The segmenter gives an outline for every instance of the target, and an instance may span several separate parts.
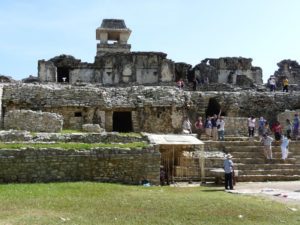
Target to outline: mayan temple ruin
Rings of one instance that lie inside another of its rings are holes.
[[[57,149],[51,153],[15,152],[5,152],[1,150],[0,165],[1,163],[0,182],[66,181],[71,180],[88,180],[132,183],[136,184],[144,177],[159,185],[160,167],[163,166],[171,180],[192,180],[211,181],[219,176],[213,172],[215,168],[221,168],[224,152],[232,154],[237,165],[238,174],[237,179],[241,181],[294,180],[300,179],[300,141],[291,140],[289,157],[284,163],[280,158],[280,144],[276,143],[273,149],[274,155],[274,163],[270,164],[265,163],[261,144],[258,139],[249,143],[248,136],[247,118],[252,115],[256,118],[265,117],[271,124],[277,120],[284,125],[286,119],[292,120],[295,113],[300,111],[300,65],[294,60],[284,60],[278,63],[279,69],[273,73],[278,87],[277,92],[270,92],[268,86],[263,83],[263,70],[258,66],[253,66],[251,58],[229,57],[199,59],[199,64],[193,66],[185,62],[175,62],[162,52],[131,52],[130,37],[131,31],[121,19],[104,19],[96,31],[97,42],[94,62],[88,63],[69,55],[59,55],[47,60],[43,59],[38,61],[38,76],[25,78],[22,82],[12,81],[4,76],[1,77],[1,141],[67,141],[98,142],[106,140],[113,142],[131,142],[130,138],[116,137],[115,133],[142,133],[141,140],[151,143],[149,149],[139,149],[131,152],[113,149],[109,150],[105,149],[87,153],[82,152],[62,153]],[[193,126],[198,116],[204,118],[220,112],[225,119],[225,141],[211,141],[203,134],[198,141],[193,134],[194,139],[184,138],[177,143],[175,139],[181,135],[183,118],[187,116]],[[64,129],[77,130],[83,132],[82,136],[74,134],[60,136],[56,134]],[[280,91],[283,78],[289,78],[291,88],[288,93]],[[166,143],[159,141],[157,137],[146,134],[172,135],[164,137]],[[181,79],[185,82],[182,90],[177,87],[176,82]],[[56,164],[46,161],[47,157],[51,154]],[[13,169],[16,162],[20,162],[20,168]],[[27,164],[26,156],[32,164]],[[35,161],[40,166],[35,169]],[[35,136],[29,132],[37,132]],[[19,170],[23,172],[18,175]]]

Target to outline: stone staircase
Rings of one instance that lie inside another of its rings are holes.
[[[263,181],[277,181],[300,180],[300,142],[292,141],[290,142],[288,159],[284,161],[281,158],[281,151],[279,143],[273,144],[272,150],[274,159],[269,163],[265,158],[263,152],[263,147],[261,143],[257,141],[249,141],[244,138],[227,138],[227,141],[220,142],[214,141],[205,141],[205,148],[206,160],[205,164],[207,181],[211,179],[215,176],[211,172],[212,169],[221,168],[223,167],[223,161],[222,152],[224,151],[232,154],[235,167],[238,173],[237,178],[238,182],[248,181],[256,182]]]

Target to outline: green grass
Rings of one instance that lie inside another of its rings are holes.
[[[117,134],[120,136],[129,137],[134,137],[141,138],[142,137],[141,133],[130,132],[126,133],[121,132]]]
[[[11,149],[32,148],[38,149],[43,148],[53,148],[72,149],[81,150],[79,149],[87,150],[95,148],[141,148],[146,147],[149,145],[147,143],[143,142],[120,143],[73,143],[71,142],[67,143],[63,142],[59,142],[57,143],[0,143],[0,149]]]
[[[78,130],[64,129],[59,133],[64,134],[78,133],[83,133],[83,131]]]
[[[90,183],[77,182],[77,183],[22,184],[0,185],[0,224],[120,224],[137,225],[150,224],[189,224],[224,225],[229,224],[233,225],[240,224],[247,225],[260,224],[264,225],[289,224],[300,224],[300,211],[290,211],[289,206],[263,198],[246,196],[226,193],[217,188],[207,188],[203,187],[189,188],[157,187],[128,186],[113,184]]]

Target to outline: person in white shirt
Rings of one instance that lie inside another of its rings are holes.
[[[271,160],[272,158],[272,143],[274,140],[273,138],[266,134],[264,134],[262,140],[262,142],[264,146],[264,152],[266,159]]]
[[[281,146],[282,158],[283,160],[287,159],[288,155],[288,150],[289,140],[286,136],[282,135],[281,138]]]
[[[225,124],[224,118],[222,115],[217,121],[218,136],[218,140],[220,141],[224,141]]]
[[[185,116],[182,126],[183,132],[185,134],[191,134],[192,132],[192,125],[188,117],[189,116]]]
[[[256,118],[255,120],[254,116],[252,116],[248,118],[248,128],[249,138],[254,137],[255,128],[256,124]]]

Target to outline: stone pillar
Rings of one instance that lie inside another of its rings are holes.
[[[137,111],[133,111],[131,112],[132,122],[132,127],[134,132],[139,132],[140,130],[138,120],[138,116]]]
[[[105,114],[105,130],[109,132],[111,132],[113,129],[113,112],[111,111],[107,111]]]

